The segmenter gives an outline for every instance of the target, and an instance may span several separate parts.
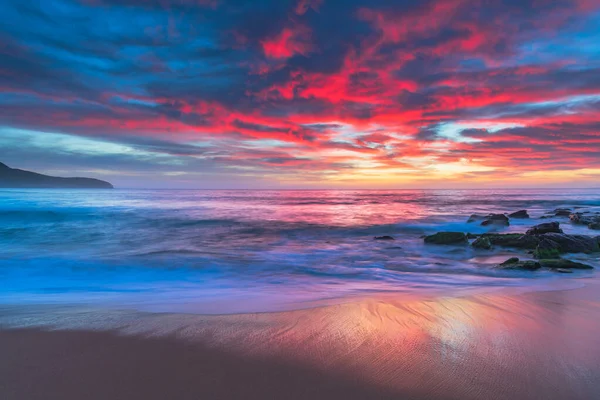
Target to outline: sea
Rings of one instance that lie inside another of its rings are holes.
[[[377,295],[434,296],[458,296],[504,289],[533,290],[579,285],[582,279],[595,278],[596,272],[579,271],[568,275],[545,271],[505,271],[494,266],[510,257],[532,258],[524,251],[509,249],[477,250],[468,245],[446,246],[425,244],[422,236],[441,231],[483,232],[524,232],[530,225],[557,220],[566,233],[600,235],[584,226],[571,224],[568,218],[546,218],[556,207],[600,212],[600,189],[468,190],[116,190],[0,189],[0,304],[36,305],[43,304],[136,309],[141,311],[210,314],[269,312],[306,308]],[[508,213],[528,209],[531,219],[512,219],[509,227],[486,227],[466,221],[471,214]],[[600,267],[600,256],[583,254],[570,257]],[[383,235],[392,236],[395,240],[374,240]]]

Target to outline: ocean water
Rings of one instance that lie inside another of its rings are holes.
[[[592,211],[600,211],[600,190],[421,190],[368,191],[120,190],[0,190],[0,304],[70,304],[137,309],[149,311],[207,313],[211,314],[276,311],[309,307],[380,293],[399,293],[418,296],[458,295],[510,287],[539,291],[558,284],[577,285],[578,279],[594,277],[596,272],[578,272],[567,276],[546,271],[528,272],[499,270],[492,267],[510,256],[529,257],[526,253],[506,249],[476,250],[468,246],[445,246],[425,245],[421,236],[445,230],[481,233],[489,229],[466,221],[470,214],[509,212],[527,208],[532,218],[528,220],[514,220],[501,232],[521,232],[531,225],[552,220],[539,218],[557,207],[576,207]],[[567,218],[555,218],[567,233],[600,234],[570,223]],[[572,258],[600,267],[598,255],[573,255]],[[395,241],[375,241],[373,236],[392,235]]]

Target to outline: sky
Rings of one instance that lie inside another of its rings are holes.
[[[600,180],[600,1],[591,0],[137,0],[3,0],[0,5],[0,159],[9,166],[61,176],[87,176],[108,180],[120,188],[379,188],[598,187]]]

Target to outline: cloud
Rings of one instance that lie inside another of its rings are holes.
[[[485,178],[515,184],[514,175],[524,182],[537,179],[544,170],[558,178],[560,171],[587,170],[575,176],[583,181],[600,168],[599,140],[600,68],[600,4],[583,0],[503,0],[495,2],[472,0],[393,2],[385,0],[259,0],[251,2],[239,0],[122,0],[7,0],[0,5],[4,21],[0,31],[0,149],[16,149],[19,134],[30,148],[15,150],[14,156],[35,158],[35,167],[50,169],[62,164],[65,169],[88,164],[106,174],[136,174],[194,186],[201,170],[204,184],[217,180],[240,183],[235,174],[243,174],[247,186],[281,185],[285,180],[301,186],[323,181],[336,185],[395,185],[394,178],[409,185],[426,177],[429,184],[480,184]],[[81,143],[96,142],[97,152],[91,155]],[[53,144],[48,135],[67,135]],[[400,170],[414,178],[400,177]]]

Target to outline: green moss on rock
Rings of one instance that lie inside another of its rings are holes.
[[[520,261],[520,259],[516,257],[513,257],[498,265],[497,268],[509,270],[524,270],[533,271],[541,268],[541,264],[536,261]]]
[[[471,245],[475,248],[488,250],[492,248],[492,244],[489,238],[487,237],[478,237]]]

